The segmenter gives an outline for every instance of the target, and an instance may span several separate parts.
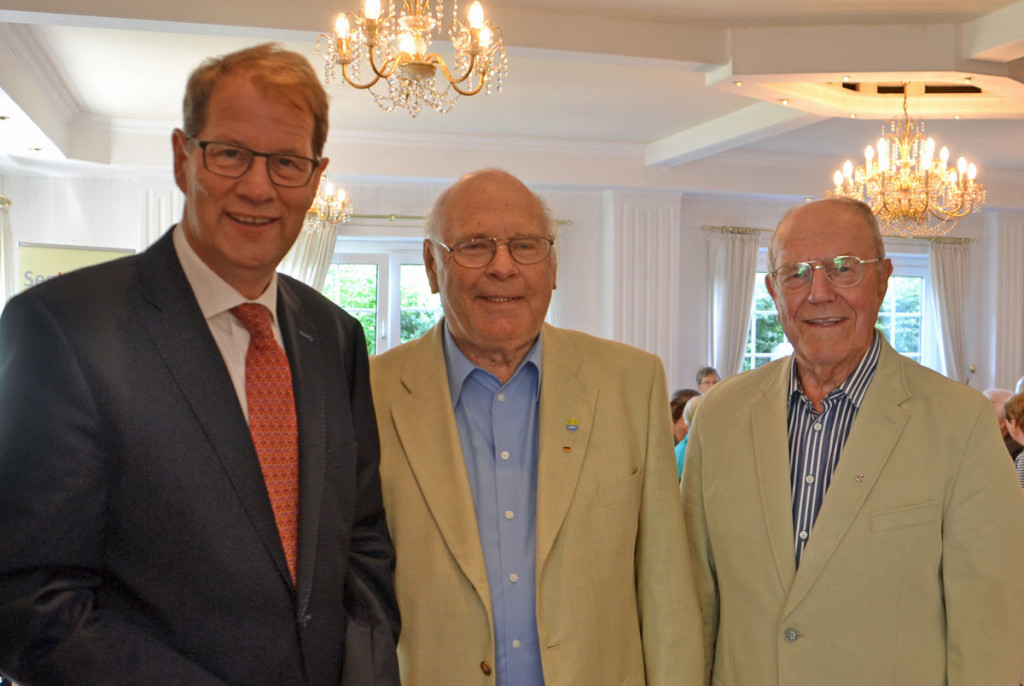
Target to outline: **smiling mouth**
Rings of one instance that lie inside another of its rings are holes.
[[[811,319],[807,320],[809,324],[826,326],[840,323],[844,319],[840,317],[835,317],[833,318],[827,318]]]
[[[488,302],[497,303],[503,303],[510,302],[520,299],[517,297],[494,297],[482,296],[484,300]]]
[[[226,213],[231,219],[240,223],[256,226],[262,226],[271,223],[274,219],[266,217],[260,217],[230,213]]]

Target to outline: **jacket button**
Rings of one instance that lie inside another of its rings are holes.
[[[797,631],[793,629],[788,629],[784,632],[784,636],[786,640],[792,642],[797,640],[799,635]]]
[[[480,667],[484,675],[490,676],[492,672],[491,666],[486,661],[480,662]]]

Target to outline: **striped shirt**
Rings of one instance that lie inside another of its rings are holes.
[[[853,422],[875,372],[881,348],[880,334],[876,331],[869,349],[852,374],[839,386],[828,393],[822,401],[823,411],[818,414],[801,388],[795,358],[792,366],[787,416],[796,563],[798,567]]]

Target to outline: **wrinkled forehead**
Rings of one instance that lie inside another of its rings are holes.
[[[548,235],[544,210],[536,196],[523,185],[499,178],[492,179],[468,180],[452,192],[445,205],[444,240],[458,240],[474,237],[502,237],[516,235]]]
[[[822,204],[806,206],[795,211],[780,224],[772,238],[769,256],[776,267],[787,263],[828,259],[843,255],[850,255],[866,259],[878,257],[873,232],[861,219],[857,213],[840,205]]]

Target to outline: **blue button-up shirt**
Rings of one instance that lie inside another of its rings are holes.
[[[798,567],[840,456],[861,403],[875,372],[881,348],[880,334],[876,331],[868,350],[852,374],[839,386],[828,393],[822,401],[823,412],[816,412],[811,401],[804,393],[798,377],[796,360],[792,366],[787,420],[790,457],[792,500],[796,561]]]
[[[536,617],[536,552],[535,533],[538,449],[538,412],[541,366],[541,342],[540,337],[509,381],[503,385],[497,377],[468,360],[445,327],[444,345],[452,402],[474,504],[478,528],[487,570],[494,618],[496,677],[497,686],[544,686]]]

